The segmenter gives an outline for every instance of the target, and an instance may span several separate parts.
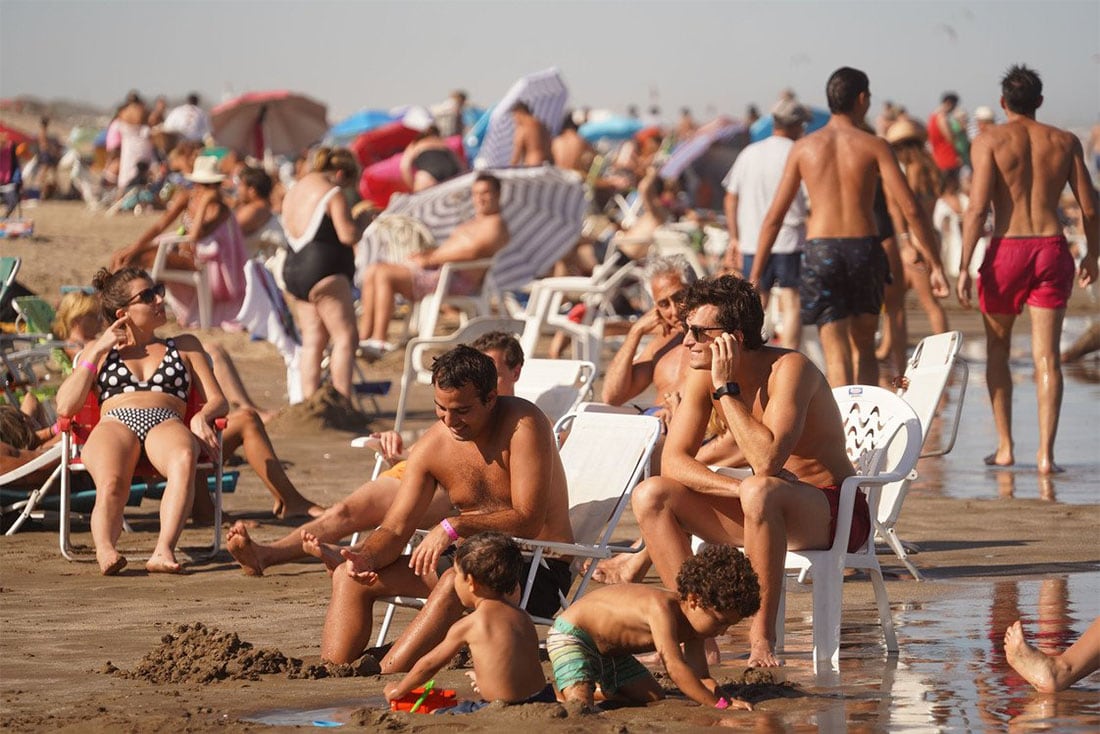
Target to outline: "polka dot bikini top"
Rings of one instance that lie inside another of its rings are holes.
[[[190,375],[176,348],[174,339],[167,339],[165,356],[149,381],[140,382],[126,366],[117,349],[112,349],[96,379],[100,389],[100,401],[104,402],[110,398],[120,394],[140,391],[163,392],[187,402],[190,388]]]

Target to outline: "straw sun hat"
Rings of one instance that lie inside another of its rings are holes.
[[[221,182],[227,177],[218,170],[219,160],[216,156],[200,156],[195,159],[192,172],[184,177],[193,183],[204,184],[212,184]]]
[[[913,122],[907,119],[903,119],[895,122],[887,131],[885,137],[890,144],[895,144],[909,140],[915,140],[922,143],[925,139],[925,132],[917,125]]]

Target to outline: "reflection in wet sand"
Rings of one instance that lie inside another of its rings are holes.
[[[1045,652],[1059,652],[1086,630],[1096,613],[1096,601],[1100,596],[1100,572],[1043,578],[1003,579],[958,583],[954,594],[942,599],[894,606],[894,617],[898,628],[900,655],[885,656],[873,602],[844,607],[840,678],[814,677],[810,655],[812,631],[808,615],[787,618],[784,679],[801,684],[808,695],[802,699],[768,700],[759,702],[753,723],[763,731],[786,732],[801,731],[840,732],[864,728],[875,731],[1035,731],[1080,732],[1095,731],[1100,720],[1100,673],[1083,680],[1070,690],[1054,695],[1038,693],[1007,664],[1003,647],[1004,628],[1021,618],[1034,644]],[[737,635],[721,640],[724,659],[732,660],[745,649]]]

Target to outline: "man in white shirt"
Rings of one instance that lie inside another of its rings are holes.
[[[175,107],[167,115],[163,124],[163,131],[177,135],[182,140],[204,142],[211,133],[211,124],[209,116],[206,111],[199,107],[199,96],[193,93],[188,95],[186,104]]]
[[[723,268],[746,276],[751,272],[761,225],[773,199],[793,144],[803,133],[805,124],[810,118],[809,111],[792,98],[780,101],[773,110],[773,132],[771,136],[748,146],[740,153],[725,180],[725,212],[729,236],[729,245],[723,260]],[[787,213],[758,287],[766,311],[770,290],[778,287],[781,319],[780,338],[782,347],[799,349],[801,330],[799,292],[799,263],[804,240],[807,204],[804,192],[800,190]]]

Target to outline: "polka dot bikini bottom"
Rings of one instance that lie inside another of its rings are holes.
[[[115,418],[121,422],[134,433],[143,445],[149,432],[152,428],[166,421],[174,419],[179,420],[179,416],[174,410],[163,408],[116,408],[106,412],[105,415]]]

